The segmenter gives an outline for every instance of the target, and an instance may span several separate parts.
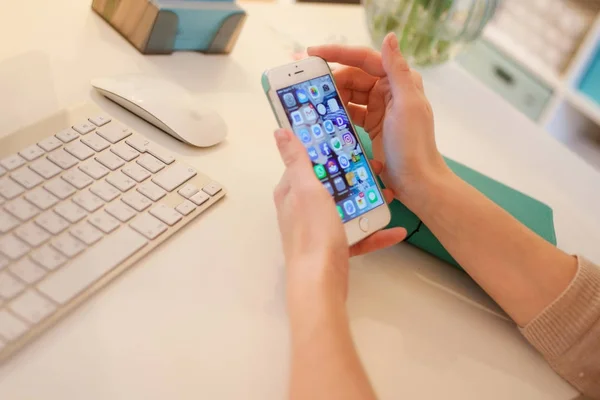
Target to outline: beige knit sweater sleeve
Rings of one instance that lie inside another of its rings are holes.
[[[556,372],[589,398],[600,400],[600,269],[585,259],[579,258],[579,267],[575,277],[569,286],[559,298],[537,317],[520,331],[541,353]]]

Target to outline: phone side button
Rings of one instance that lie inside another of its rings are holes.
[[[369,230],[369,222],[368,218],[364,217],[359,219],[359,226],[362,231],[364,232],[368,232]]]

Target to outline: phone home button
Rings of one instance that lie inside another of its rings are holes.
[[[359,219],[359,225],[360,229],[364,232],[368,232],[369,228],[369,222],[368,218],[364,217]]]

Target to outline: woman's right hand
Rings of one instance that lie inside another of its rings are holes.
[[[435,141],[432,109],[425,95],[421,76],[410,68],[400,52],[397,37],[392,32],[386,36],[380,53],[369,48],[334,45],[315,46],[308,49],[308,55],[321,57],[329,62],[334,62],[344,65],[333,72],[338,89],[354,123],[364,128],[369,134],[373,142],[373,153],[375,159],[384,163],[382,178],[386,186],[394,191],[395,196],[410,208],[412,203],[417,202],[423,183],[435,179],[449,170],[438,150]]]

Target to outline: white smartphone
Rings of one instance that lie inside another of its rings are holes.
[[[334,198],[338,212],[344,224],[349,244],[354,244],[388,225],[391,217],[389,209],[383,197],[381,189],[365,155],[354,126],[342,101],[328,65],[322,58],[310,57],[292,63],[265,71],[262,79],[263,86],[280,127],[291,129],[304,145],[313,165],[316,176]]]

